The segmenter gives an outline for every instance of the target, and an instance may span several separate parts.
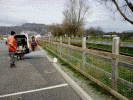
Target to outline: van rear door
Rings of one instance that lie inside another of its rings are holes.
[[[17,47],[17,51],[21,52],[19,51],[24,52],[26,53],[25,51],[28,49],[29,50],[28,46],[27,39],[26,35],[17,35],[13,38],[15,38]],[[28,53],[30,52],[26,52]]]

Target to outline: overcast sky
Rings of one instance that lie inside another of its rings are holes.
[[[63,15],[62,13],[64,9],[64,6],[65,0],[0,0],[0,26],[12,26],[21,25],[24,23],[35,23],[48,24],[57,23],[61,24],[61,23],[63,19]],[[115,18],[116,18],[114,21],[113,17],[114,18],[113,12],[112,12],[108,9],[106,9],[105,5],[101,4],[100,4],[94,0],[89,0],[89,4],[90,8],[88,13],[86,16],[86,22],[85,27],[88,28],[91,26],[98,27],[96,26],[100,26],[105,32],[113,31],[120,32],[127,30],[133,30],[133,25],[125,21],[123,21],[122,17],[120,17],[119,13],[116,13]]]

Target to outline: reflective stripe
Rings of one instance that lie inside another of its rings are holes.
[[[13,43],[8,43],[12,45],[10,46],[13,46]]]
[[[8,44],[12,44],[14,43],[10,43]]]

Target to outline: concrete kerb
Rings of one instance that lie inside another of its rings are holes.
[[[93,100],[80,86],[66,74],[56,63],[52,63],[53,65],[57,70],[63,77],[74,90],[80,97],[82,100]],[[53,62],[51,58],[47,55],[41,47],[39,47],[43,52],[46,57],[47,57],[50,62]]]

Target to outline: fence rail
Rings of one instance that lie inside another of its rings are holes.
[[[50,50],[54,53],[56,54],[73,67],[78,71],[90,79],[98,84],[118,98],[123,100],[132,99],[133,97],[132,95],[133,91],[133,66],[132,61],[133,63],[133,57],[126,56],[122,55],[119,55],[119,47],[118,49],[119,44],[119,40],[116,39],[115,38],[113,44],[115,45],[111,47],[113,47],[114,51],[113,53],[109,53],[101,51],[92,50],[90,49],[86,49],[86,38],[83,38],[82,44],[82,48],[70,45],[70,41],[71,41],[69,37],[68,42],[69,44],[63,44],[62,42],[62,38],[60,38],[60,43],[58,42],[56,42],[56,38],[54,39],[46,39],[42,38],[38,40],[42,45],[43,46]],[[117,41],[118,43],[115,42]]]
[[[112,42],[106,41],[86,41],[86,43],[100,44],[107,45],[112,45]],[[131,42],[120,42],[120,46],[123,47],[128,47],[133,48],[133,43]],[[82,40],[73,40],[75,39],[71,40],[71,42],[80,42],[81,44]],[[63,39],[63,41],[69,41],[67,39]],[[59,42],[59,39],[58,40]]]

